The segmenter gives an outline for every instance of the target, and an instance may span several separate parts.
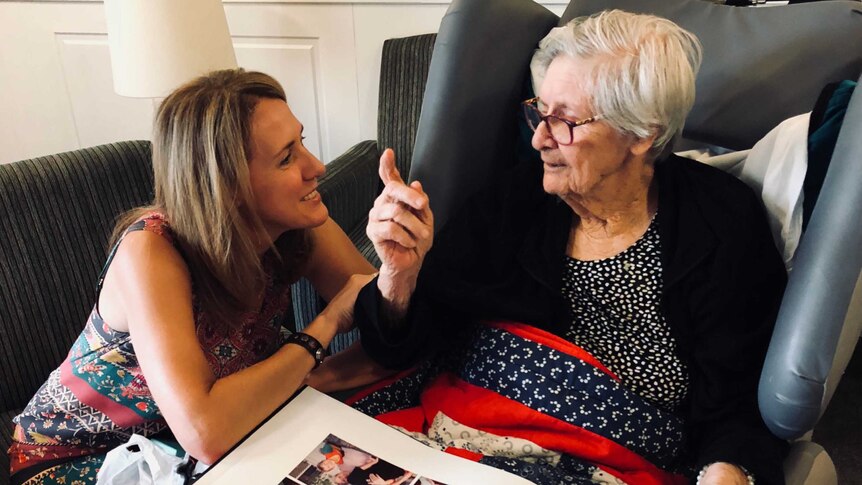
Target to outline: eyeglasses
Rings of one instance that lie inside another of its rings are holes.
[[[540,98],[536,97],[522,102],[525,118],[530,128],[535,132],[541,123],[546,122],[550,136],[558,145],[570,145],[573,141],[573,128],[584,125],[601,119],[601,115],[596,115],[583,120],[571,121],[551,114],[545,115],[540,111],[539,106],[541,102]]]

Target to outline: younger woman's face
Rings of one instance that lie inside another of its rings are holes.
[[[273,241],[286,230],[316,227],[324,223],[328,217],[328,211],[317,191],[318,179],[325,171],[324,165],[303,145],[302,127],[285,102],[278,99],[263,98],[258,103],[252,116],[251,139],[252,143],[249,165],[250,184],[255,200],[255,209],[267,232]]]

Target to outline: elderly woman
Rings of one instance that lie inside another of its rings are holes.
[[[406,378],[386,385],[355,405],[432,443],[469,450],[480,461],[511,470],[540,483],[594,483],[609,475],[627,483],[685,483],[692,478],[703,484],[783,483],[781,464],[783,445],[766,429],[757,409],[756,386],[786,279],[759,200],[745,185],[720,171],[670,154],[670,146],[692,106],[701,53],[698,39],[672,22],[651,16],[611,11],[572,21],[543,39],[532,63],[538,96],[522,103],[541,163],[524,163],[492,187],[477,194],[441,232],[430,253],[433,221],[420,184],[405,185],[386,159],[380,174],[387,186],[370,213],[368,232],[383,262],[377,282],[362,289],[355,312],[365,349],[384,366],[404,368],[444,349],[456,357],[419,369],[422,393],[405,405]],[[403,408],[415,403],[422,413]]]

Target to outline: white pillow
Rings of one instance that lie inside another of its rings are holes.
[[[802,231],[802,220],[803,184],[807,168],[807,143],[810,112],[783,121],[759,141],[750,150],[714,156],[699,155],[690,151],[679,154],[719,168],[734,175],[751,187],[761,196],[767,211],[768,221],[776,246],[781,253],[787,270],[791,271],[793,259]]]

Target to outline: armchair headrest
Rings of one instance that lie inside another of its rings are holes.
[[[668,18],[698,36],[703,45],[704,59],[698,78],[696,103],[687,121],[684,134],[688,138],[734,149],[749,148],[783,120],[810,111],[823,87],[830,82],[859,78],[862,67],[862,4],[855,1],[816,2],[764,8],[739,8],[698,0],[577,0],[571,2],[561,18],[561,25],[578,16],[589,15],[605,9],[618,9]]]

